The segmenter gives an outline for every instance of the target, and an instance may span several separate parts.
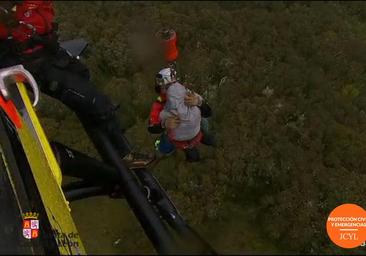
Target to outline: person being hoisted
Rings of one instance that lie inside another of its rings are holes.
[[[162,134],[156,143],[157,150],[162,155],[168,155],[174,152],[176,148],[181,149],[185,152],[187,161],[200,161],[200,156],[197,146],[201,143],[214,146],[215,142],[213,136],[205,129],[207,125],[201,125],[207,122],[206,118],[211,117],[211,109],[201,96],[191,91],[178,81],[176,69],[176,60],[178,56],[178,51],[176,46],[177,40],[176,31],[169,29],[158,31],[157,35],[162,39],[162,43],[164,50],[164,57],[168,67],[163,69],[156,75],[155,86],[155,90],[159,95],[156,101],[152,105],[149,120],[148,131],[153,134]]]
[[[94,129],[100,129],[105,132],[112,142],[129,168],[144,168],[154,160],[154,155],[143,155],[132,151],[132,148],[125,137],[116,116],[117,107],[111,103],[110,99],[95,88],[90,80],[89,71],[78,59],[70,56],[58,45],[57,26],[54,22],[54,10],[52,1],[0,1],[0,69],[21,64],[33,75],[40,86],[41,91],[54,98],[59,100],[75,112],[90,136]]]
[[[211,108],[205,103],[200,95],[191,91],[179,82],[173,69],[169,68],[165,68],[158,73],[156,78],[156,82],[160,87],[161,93],[165,94],[166,101],[163,108],[159,114],[160,124],[162,128],[166,128],[166,135],[169,141],[175,148],[183,150],[186,156],[186,160],[190,162],[195,162],[200,160],[200,155],[198,149],[198,145],[201,143],[212,146],[214,145],[213,137],[206,131],[201,128],[202,116],[206,118],[211,115]],[[187,102],[187,96],[189,99]]]

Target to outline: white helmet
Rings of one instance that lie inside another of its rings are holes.
[[[177,81],[177,75],[175,70],[171,68],[163,68],[165,69],[160,70],[156,76],[156,84],[160,86],[165,86],[173,83]]]

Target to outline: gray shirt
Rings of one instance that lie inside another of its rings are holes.
[[[201,114],[200,109],[196,106],[191,107],[186,105],[184,102],[184,99],[188,91],[185,86],[176,81],[174,84],[170,85],[167,91],[167,100],[164,109],[160,113],[160,118],[163,125],[167,118],[173,116],[178,116],[181,122],[180,122],[179,126],[172,130],[173,138],[178,141],[184,141],[192,139],[198,134],[200,130]]]

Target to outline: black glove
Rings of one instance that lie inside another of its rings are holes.
[[[33,35],[33,40],[38,43],[43,44],[50,53],[55,54],[59,51],[60,46],[59,45],[59,39],[57,31],[58,29],[58,24],[56,23],[52,23],[52,31],[45,35],[36,35],[38,34]]]

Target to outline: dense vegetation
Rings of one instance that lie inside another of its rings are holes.
[[[132,142],[141,149],[153,150],[154,137],[147,133],[146,126],[150,105],[155,97],[153,86],[154,73],[161,67],[161,58],[151,49],[147,35],[164,26],[172,27],[178,32],[180,52],[179,68],[182,79],[207,98],[215,111],[210,127],[218,134],[219,146],[214,150],[201,146],[205,160],[197,164],[185,164],[183,154],[177,154],[161,162],[154,171],[168,191],[183,214],[221,253],[267,252],[336,253],[359,253],[363,250],[341,250],[328,239],[325,228],[325,221],[331,210],[343,203],[355,203],[365,207],[366,180],[366,5],[360,2],[119,2],[56,2],[61,38],[66,39],[85,37],[91,44],[90,53],[85,61],[90,68],[96,85],[121,105],[120,117]],[[95,151],[73,114],[50,99],[44,99],[40,110],[49,136],[94,156]],[[93,240],[85,242],[92,252],[153,252],[136,224],[136,228],[115,229],[120,233],[127,232],[122,247],[109,249]],[[108,209],[103,209],[105,216],[109,216]],[[94,204],[89,203],[89,215]],[[115,212],[112,218],[120,216]]]

